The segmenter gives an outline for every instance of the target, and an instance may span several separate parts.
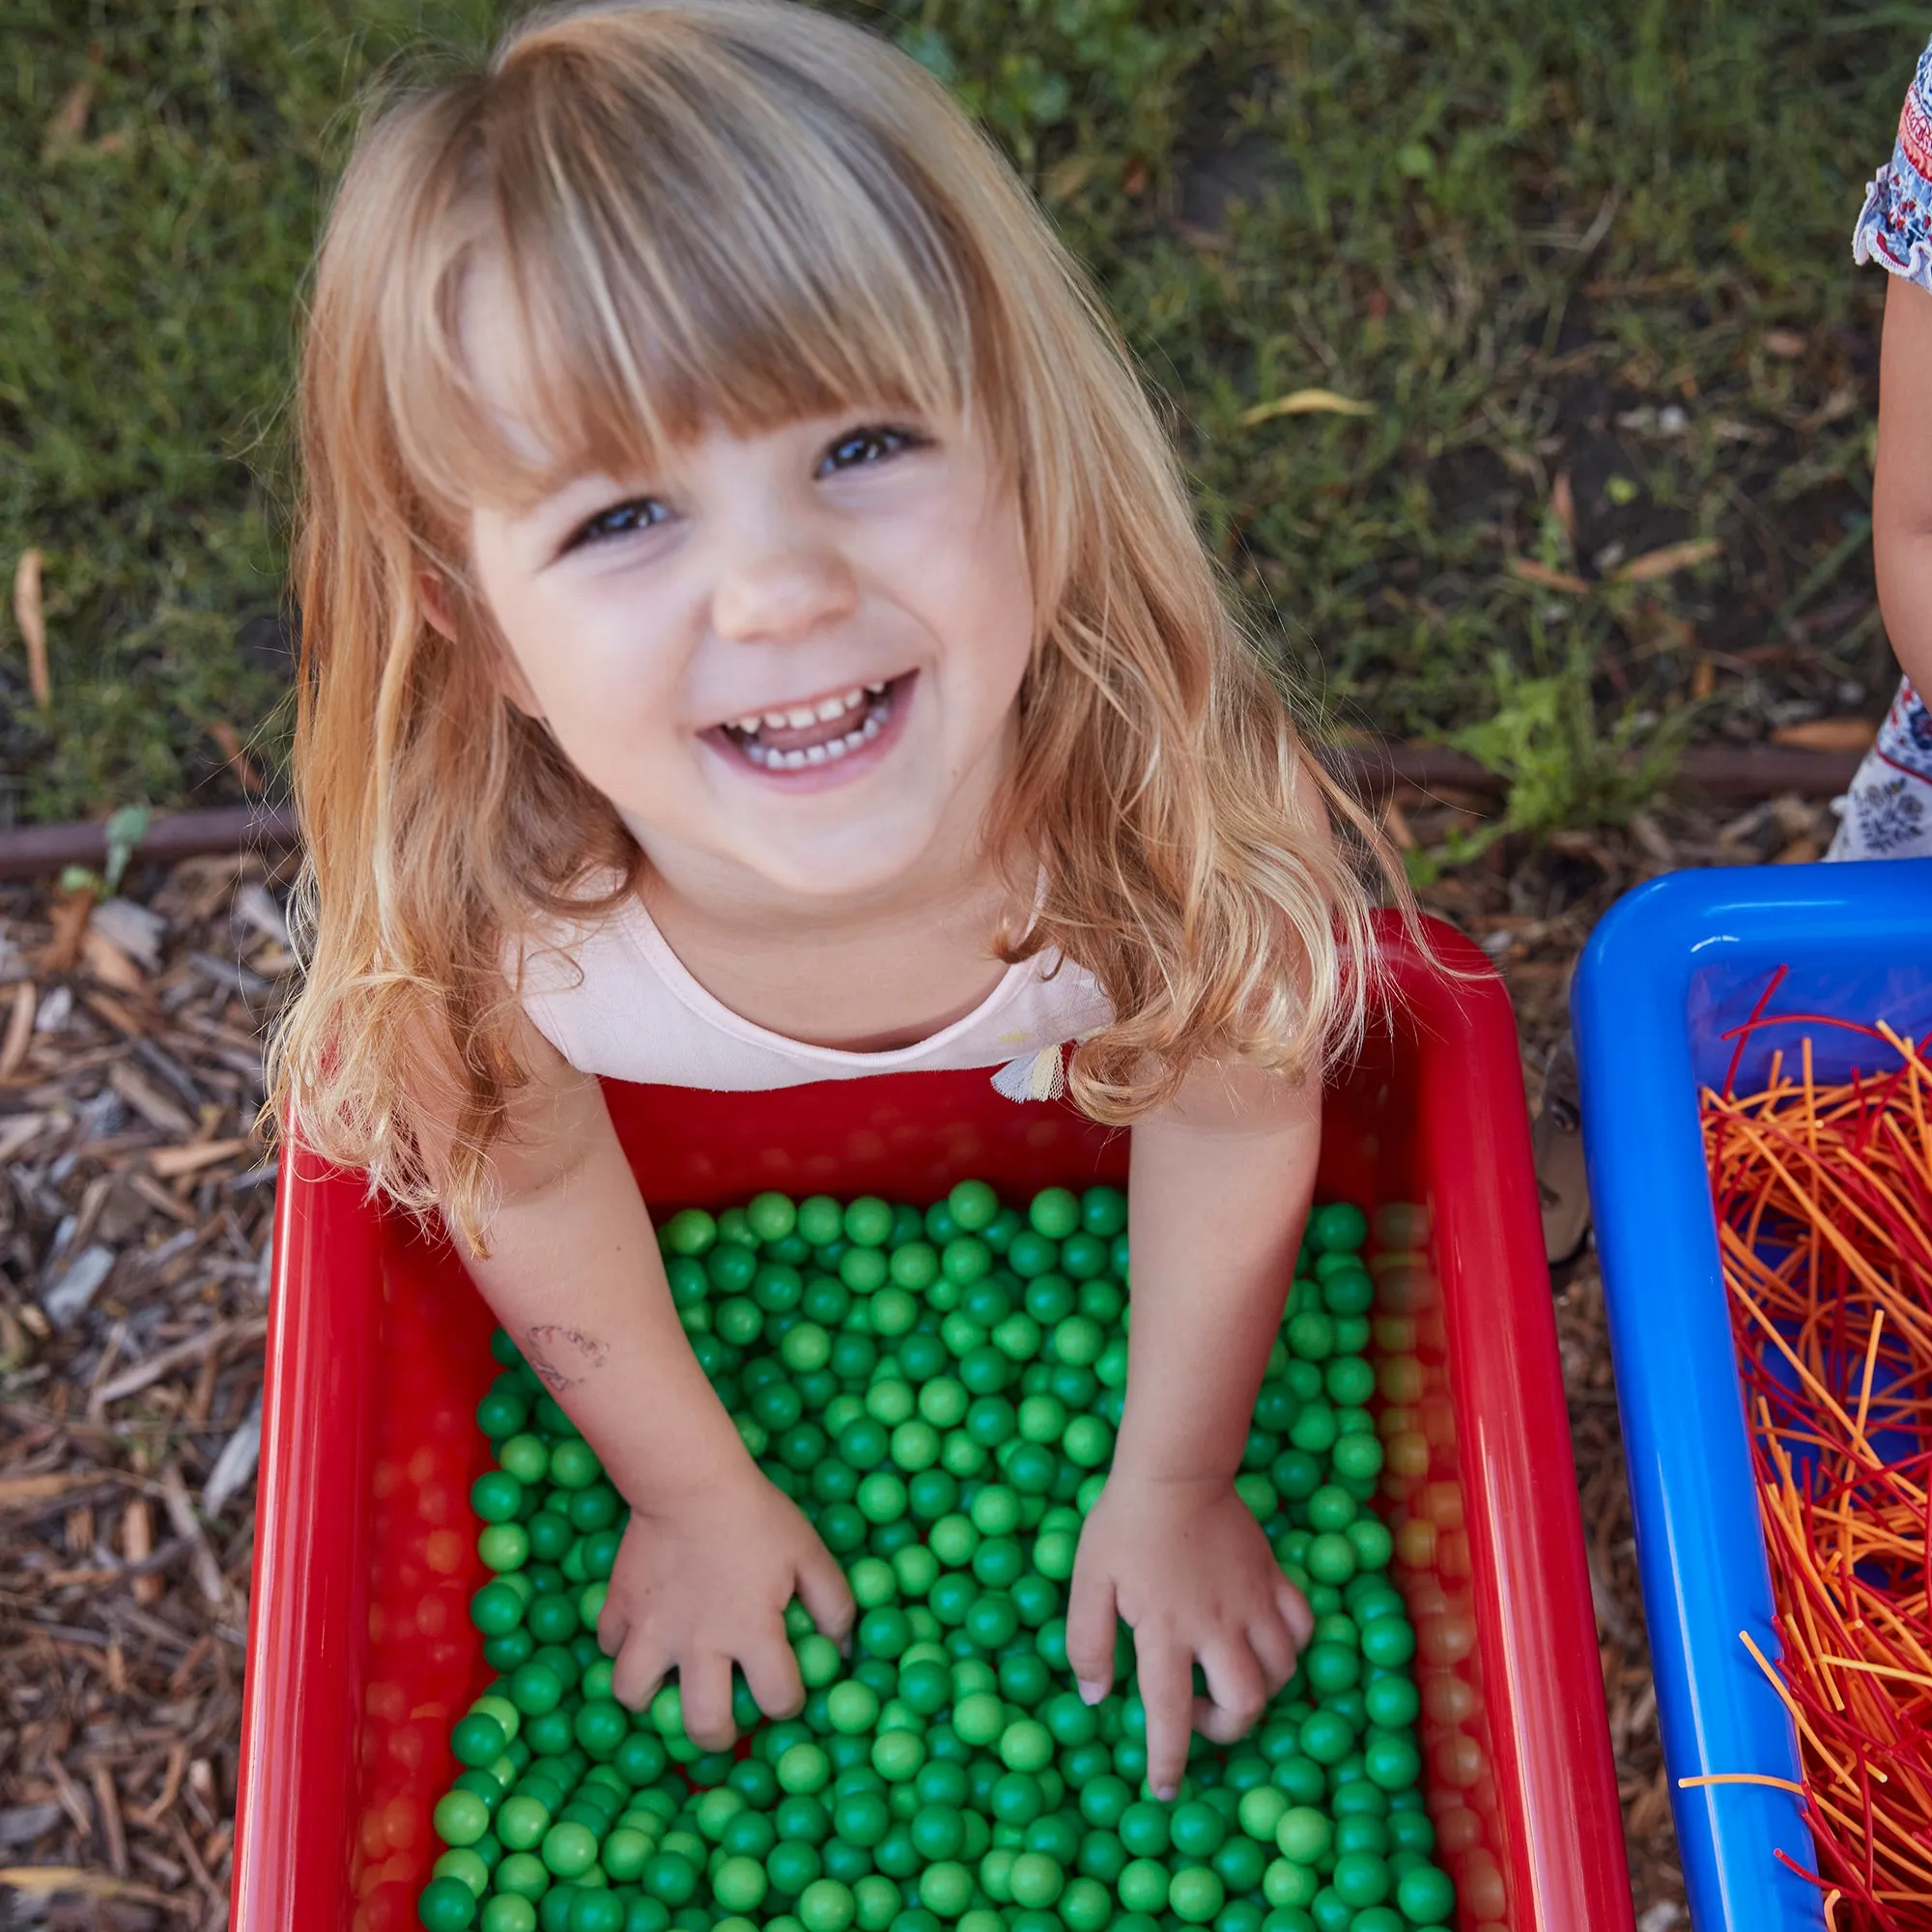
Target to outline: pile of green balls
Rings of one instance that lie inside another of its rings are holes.
[[[470,1605],[495,1680],[452,1730],[461,1773],[433,1814],[444,1851],[417,1909],[432,1932],[1400,1932],[1447,1926],[1455,1902],[1420,1792],[1413,1628],[1385,1574],[1392,1538],[1372,1509],[1383,1454],[1368,1409],[1377,1378],[1366,1357],[1376,1288],[1359,1259],[1365,1217],[1344,1203],[1315,1212],[1236,1483],[1317,1615],[1313,1643],[1254,1733],[1232,1748],[1196,1740],[1179,1799],[1155,1803],[1145,1784],[1145,1722],[1124,1631],[1116,1691],[1091,1709],[1076,1694],[1065,1653],[1066,1593],[1082,1521],[1105,1481],[1128,1369],[1126,1201],[1112,1187],[1039,1192],[1023,1214],[969,1180],[930,1208],[765,1194],[717,1216],[687,1209],[660,1232],[671,1291],[697,1356],[762,1468],[806,1513],[847,1572],[860,1613],[848,1661],[794,1603],[788,1622],[809,1701],[797,1719],[766,1723],[739,1681],[740,1753],[704,1753],[686,1737],[674,1683],[636,1715],[618,1704],[593,1634],[626,1516],[596,1457],[502,1333],[492,1345],[504,1369],[477,1410],[497,1463],[471,1490],[489,1580]]]

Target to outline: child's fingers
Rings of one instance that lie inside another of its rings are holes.
[[[821,1634],[843,1645],[855,1622],[856,1605],[842,1570],[815,1533],[808,1532],[808,1541],[797,1565],[796,1593]]]
[[[1262,1670],[1266,1694],[1271,1697],[1293,1676],[1299,1648],[1284,1615],[1271,1604],[1258,1613],[1248,1627],[1247,1637],[1255,1659]]]
[[[1218,1636],[1201,1650],[1201,1660],[1209,1696],[1193,1700],[1194,1726],[1213,1742],[1231,1745],[1250,1730],[1264,1707],[1268,1692],[1264,1670],[1245,1635],[1236,1633]]]
[[[1313,1610],[1300,1591],[1283,1577],[1277,1585],[1277,1595],[1285,1620],[1293,1638],[1297,1652],[1306,1649],[1313,1636],[1315,1621]]]
[[[631,1629],[630,1619],[623,1601],[611,1594],[607,1599],[600,1612],[595,1632],[596,1639],[605,1656],[614,1659],[622,1652]]]
[[[1084,1702],[1096,1704],[1109,1689],[1114,1675],[1118,1608],[1113,1579],[1102,1571],[1076,1568],[1071,1587],[1066,1622],[1065,1652]]]
[[[1156,1797],[1166,1802],[1176,1795],[1187,1762],[1193,1716],[1191,1681],[1192,1658],[1187,1648],[1166,1634],[1152,1634],[1144,1626],[1136,1631],[1137,1680],[1146,1714],[1147,1779]]]
[[[735,1741],[736,1729],[731,1707],[731,1659],[722,1653],[705,1651],[680,1661],[680,1684],[684,1728],[692,1743],[706,1750],[724,1750]]]
[[[662,1648],[633,1630],[625,1636],[612,1667],[611,1695],[616,1701],[632,1710],[641,1710],[648,1704],[662,1685],[670,1665],[670,1660]]]
[[[772,1719],[787,1719],[799,1715],[807,1698],[794,1652],[781,1635],[776,1633],[753,1650],[749,1648],[739,1660],[748,1687],[760,1709]]]

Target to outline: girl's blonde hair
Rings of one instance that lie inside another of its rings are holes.
[[[598,918],[635,888],[644,860],[611,808],[499,689],[489,611],[469,587],[464,533],[476,497],[528,501],[582,465],[628,475],[708,421],[744,433],[866,402],[978,417],[1017,494],[1039,616],[1010,785],[988,837],[1019,903],[1040,908],[1006,957],[1057,948],[1100,979],[1118,1017],[1073,1056],[1071,1094],[1091,1116],[1123,1123],[1161,1103],[1204,1053],[1313,1074],[1361,1035],[1371,990],[1370,869],[1407,902],[1372,827],[1301,748],[1279,689],[1232,616],[1174,461],[1116,329],[1033,200],[935,78],[872,35],[787,0],[637,0],[542,13],[511,33],[489,63],[390,99],[361,140],[337,195],[319,256],[300,373],[299,683],[294,782],[307,852],[299,901],[307,976],[271,1048],[270,1115],[292,1110],[303,1140],[418,1214],[438,1207],[475,1242],[487,1206],[491,1150],[525,1073],[511,1048],[516,995],[500,961],[537,918]],[[546,460],[510,442],[473,385],[457,335],[463,278],[482,259],[503,267],[533,354]],[[458,612],[452,639],[427,621],[422,578],[441,578]]]

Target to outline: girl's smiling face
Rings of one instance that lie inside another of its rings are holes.
[[[578,475],[530,508],[475,507],[469,535],[475,580],[509,650],[504,678],[511,699],[545,721],[581,774],[610,799],[664,877],[750,900],[828,899],[888,893],[924,865],[969,866],[1010,749],[1017,696],[1034,643],[1036,617],[1019,509],[986,439],[970,421],[936,422],[880,406],[741,435],[709,425],[649,475]],[[474,376],[522,442],[540,442],[518,407],[522,351],[507,304],[486,275],[471,282],[463,334]]]

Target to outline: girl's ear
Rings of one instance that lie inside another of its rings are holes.
[[[493,653],[494,668],[499,689],[510,703],[529,717],[541,721],[544,711],[521,668],[506,647],[499,644]],[[417,574],[417,590],[422,609],[431,626],[448,639],[456,640],[457,629],[446,582],[439,573],[425,570]]]
[[[456,633],[454,618],[450,607],[446,584],[440,573],[428,570],[417,572],[416,584],[420,604],[432,627],[445,638],[454,640]]]

